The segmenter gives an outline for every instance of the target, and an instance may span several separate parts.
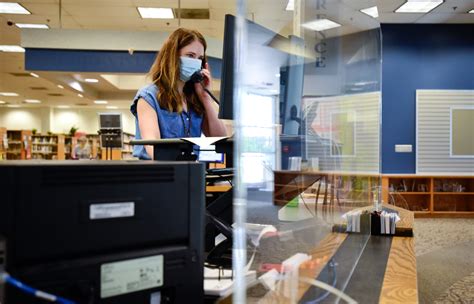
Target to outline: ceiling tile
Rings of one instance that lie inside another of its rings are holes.
[[[88,5],[90,6],[82,5],[64,5],[64,9],[68,12],[74,17],[82,16],[89,17],[94,17],[99,19],[105,17],[134,17],[139,18],[138,12],[136,8],[132,6],[127,6],[113,7],[102,5]],[[117,25],[120,23],[121,19],[116,21]]]

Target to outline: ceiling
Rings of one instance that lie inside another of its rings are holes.
[[[225,14],[236,14],[235,0],[88,0],[62,0],[60,10],[59,0],[0,0],[0,2],[17,2],[30,11],[31,15],[0,14],[0,45],[21,45],[21,31],[15,26],[6,25],[9,20],[15,23],[43,23],[54,29],[113,30],[132,31],[152,31],[171,32],[180,26],[199,29],[206,37],[222,39],[223,35]],[[0,96],[0,100],[13,104],[20,104],[24,106],[49,106],[68,105],[72,107],[91,107],[104,108],[104,105],[95,105],[92,100],[105,99],[109,102],[108,106],[127,108],[138,87],[147,82],[144,75],[103,75],[99,73],[34,72],[41,77],[36,78],[28,74],[24,69],[24,53],[0,53],[0,92],[15,92],[20,95],[16,97]],[[474,23],[474,15],[466,12],[474,8],[474,0],[447,0],[428,14],[401,14],[393,12],[406,0],[350,0],[320,1],[325,5],[316,9],[312,6],[317,0],[307,0],[306,16],[324,13],[331,19],[342,24],[340,28],[326,31],[327,36],[343,35],[375,27],[380,23]],[[285,36],[293,33],[293,12],[285,10],[288,0],[249,0],[247,6],[247,18],[263,25]],[[183,19],[179,20],[141,19],[136,7],[165,7],[178,8],[179,3],[181,8],[196,9],[209,9],[209,19]],[[67,85],[65,79],[76,79],[80,81],[85,78],[99,78],[99,83],[82,83],[85,89],[82,97],[77,96],[79,92]],[[376,4],[378,8],[379,18],[375,20],[358,11]],[[41,105],[26,105],[22,102],[26,99],[41,99]],[[220,83],[216,81],[213,87],[217,91]],[[63,85],[63,89],[57,85]]]

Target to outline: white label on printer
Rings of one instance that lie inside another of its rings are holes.
[[[163,269],[164,259],[162,254],[154,256],[104,264],[101,265],[101,284],[100,288],[101,298],[105,298],[152,288],[163,286]]]
[[[90,214],[89,216],[91,220],[102,219],[116,218],[127,217],[133,217],[135,214],[135,202],[121,202],[119,203],[114,203],[94,204],[90,205]]]

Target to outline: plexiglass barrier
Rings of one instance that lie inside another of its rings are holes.
[[[235,30],[234,38],[234,132],[236,177],[234,183],[234,251],[233,260],[235,279],[233,297],[234,303],[331,303],[341,301],[352,302],[353,298],[346,292],[359,259],[370,235],[370,210],[378,206],[380,185],[381,35],[378,20],[360,10],[376,6],[375,1],[285,0],[249,0],[237,2],[237,16],[233,19]]]

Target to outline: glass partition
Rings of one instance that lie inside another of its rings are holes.
[[[234,19],[235,33],[234,151],[234,165],[237,169],[234,187],[234,253],[233,260],[235,279],[233,298],[235,303],[253,302],[268,303],[331,303],[343,300],[351,303],[351,295],[346,292],[353,272],[370,235],[370,214],[364,211],[379,208],[380,188],[381,35],[378,20],[360,10],[376,6],[376,1],[305,0],[249,0],[237,2],[237,15]]]

